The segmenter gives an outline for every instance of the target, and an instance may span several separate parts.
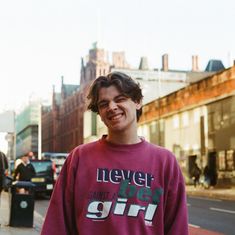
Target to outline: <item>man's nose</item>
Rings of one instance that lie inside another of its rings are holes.
[[[109,108],[108,106],[109,110],[113,110],[117,109],[117,105],[116,102],[112,101],[109,102]]]

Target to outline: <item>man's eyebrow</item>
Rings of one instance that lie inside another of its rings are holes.
[[[125,98],[129,98],[127,96],[123,94],[120,94],[116,96],[115,95],[114,100],[120,98],[124,97]],[[98,100],[97,105],[99,105],[101,103],[107,102],[109,100],[105,99],[103,99],[99,101]]]
[[[124,94],[120,94],[115,97],[115,98],[124,97],[128,97]]]

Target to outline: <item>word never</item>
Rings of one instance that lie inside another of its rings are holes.
[[[152,180],[154,180],[154,176],[148,173],[146,173],[139,171],[135,172],[130,170],[126,170],[114,169],[111,170],[104,168],[105,169],[99,168],[97,170],[97,182],[111,182],[115,184],[119,184],[122,180],[127,180],[131,183],[132,181],[135,185],[140,186],[144,186],[150,188]]]

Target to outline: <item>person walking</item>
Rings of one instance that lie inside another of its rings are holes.
[[[105,76],[101,76],[96,79],[90,88],[88,96],[89,103],[88,109],[99,114],[107,129],[108,133],[96,141],[78,146],[70,153],[65,162],[54,189],[42,229],[41,235],[49,235],[53,234],[62,235],[90,235],[97,234],[108,235],[113,234],[134,235],[188,235],[188,219],[185,190],[185,182],[175,156],[168,150],[162,147],[151,144],[137,134],[137,123],[142,112],[142,92],[138,84],[128,75],[118,72],[114,72]]]
[[[8,161],[6,156],[1,150],[0,153],[0,195],[1,197],[1,193],[3,189],[5,177],[6,177],[8,168]]]
[[[208,189],[210,186],[211,180],[210,171],[208,165],[206,165],[203,172],[204,178],[204,188]]]
[[[194,187],[197,187],[195,186],[199,185],[200,176],[201,174],[201,170],[198,166],[196,162],[195,161],[192,171],[191,175],[192,173],[192,178],[194,183]]]
[[[30,151],[28,153],[29,160],[33,160],[36,159],[35,154],[34,156],[34,152]]]

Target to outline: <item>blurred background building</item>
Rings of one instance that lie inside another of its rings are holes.
[[[218,175],[219,183],[235,183],[235,110],[235,66],[225,69],[221,61],[215,60],[210,60],[204,72],[198,69],[198,56],[192,55],[192,68],[188,71],[170,70],[169,65],[169,58],[167,54],[162,55],[162,69],[149,69],[147,57],[141,57],[138,69],[130,67],[126,61],[124,52],[113,52],[112,63],[107,60],[106,52],[94,44],[86,59],[81,59],[81,70],[80,85],[74,84],[66,84],[62,76],[60,92],[56,92],[53,87],[52,106],[42,106],[41,112],[42,140],[42,152],[69,152],[79,144],[96,140],[106,133],[106,128],[97,114],[86,110],[87,104],[86,98],[88,88],[96,77],[115,71],[124,72],[138,81],[143,90],[144,97],[143,104],[143,114],[139,122],[138,133],[154,144],[163,146],[174,152],[188,182],[189,174],[194,163],[197,162],[201,169],[208,165],[216,171]],[[38,137],[38,120],[40,111],[35,107],[32,115],[33,108],[30,106],[17,117],[17,156],[30,149],[36,152]]]

